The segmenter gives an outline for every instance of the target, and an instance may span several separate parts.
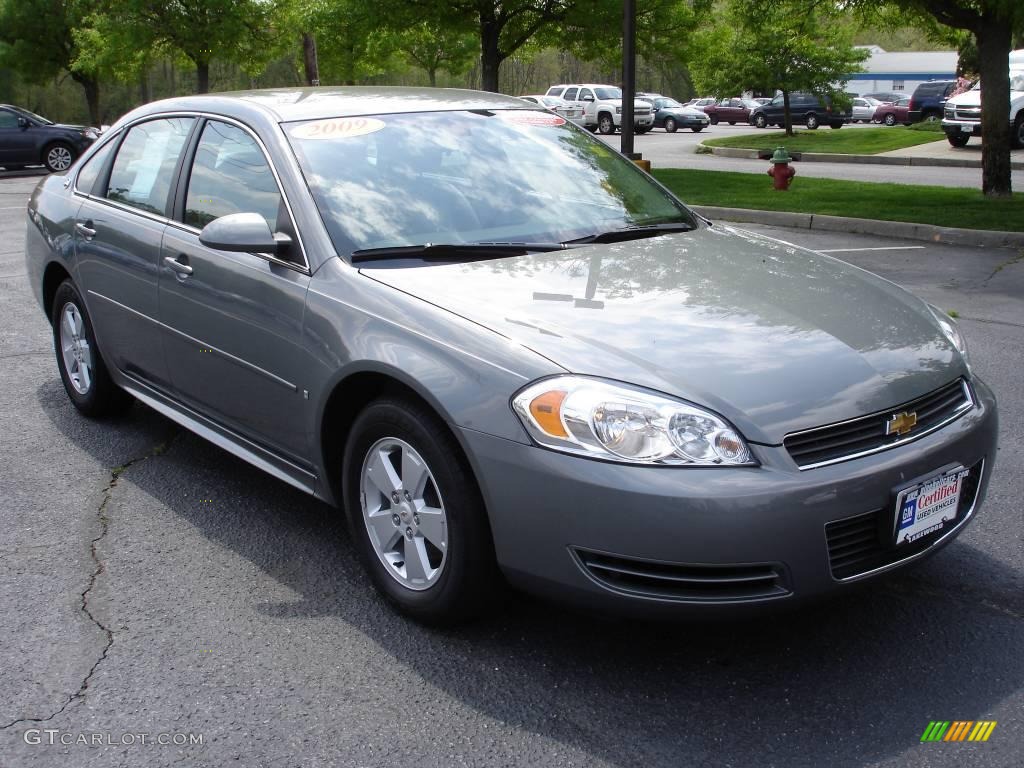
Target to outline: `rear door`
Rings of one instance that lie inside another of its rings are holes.
[[[76,193],[83,198],[74,226],[74,241],[80,282],[103,356],[109,364],[160,389],[167,389],[168,380],[158,332],[158,277],[162,238],[166,226],[171,188],[186,141],[196,119],[190,117],[171,117],[144,121],[129,128],[121,141],[111,140],[92,157],[77,176]]]
[[[264,148],[246,127],[212,118],[203,125],[182,173],[175,205],[175,220],[167,228],[160,261],[159,298],[166,361],[177,398],[211,419],[278,454],[304,464],[308,454],[303,383],[310,366],[302,341],[302,326],[309,271],[286,204]],[[289,254],[230,253],[205,247],[198,239],[204,225],[226,214],[252,212],[261,214],[275,231],[282,231],[294,239]]]

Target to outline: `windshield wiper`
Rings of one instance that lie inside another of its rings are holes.
[[[415,258],[431,261],[441,261],[483,259],[496,257],[524,255],[533,252],[547,252],[567,249],[565,244],[554,242],[531,243],[523,242],[480,242],[476,243],[455,243],[423,244],[404,246],[391,246],[356,250],[350,255],[353,263],[387,259]]]
[[[671,233],[693,231],[694,225],[687,223],[663,223],[630,227],[602,232],[567,241],[565,245],[576,245],[596,243],[601,244],[613,243],[656,236]]]

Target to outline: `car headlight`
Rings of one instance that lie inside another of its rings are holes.
[[[929,304],[928,307],[942,331],[949,341],[955,347],[962,357],[969,370],[971,366],[966,342],[955,320],[942,310]]]
[[[93,140],[98,139],[99,133],[94,128],[88,127],[81,131],[82,136],[88,139]]]
[[[568,453],[624,463],[674,466],[757,465],[745,441],[733,427],[720,417],[699,407],[633,386],[577,376],[559,376],[532,383],[513,397],[512,406],[533,439],[542,446]]]

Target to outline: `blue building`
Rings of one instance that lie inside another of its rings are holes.
[[[848,75],[845,91],[859,95],[876,92],[904,92],[909,96],[919,84],[932,80],[955,80],[958,58],[957,51],[887,52],[877,46],[859,46],[869,50],[872,55],[863,63],[864,71]]]

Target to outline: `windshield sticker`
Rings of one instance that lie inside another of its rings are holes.
[[[336,118],[320,120],[299,125],[289,130],[289,135],[297,139],[341,139],[365,135],[377,132],[383,129],[386,124],[382,120],[365,117],[354,117],[350,118]]]
[[[529,110],[504,110],[496,113],[503,121],[518,124],[541,126],[560,126],[566,123],[565,119],[555,114]]]

